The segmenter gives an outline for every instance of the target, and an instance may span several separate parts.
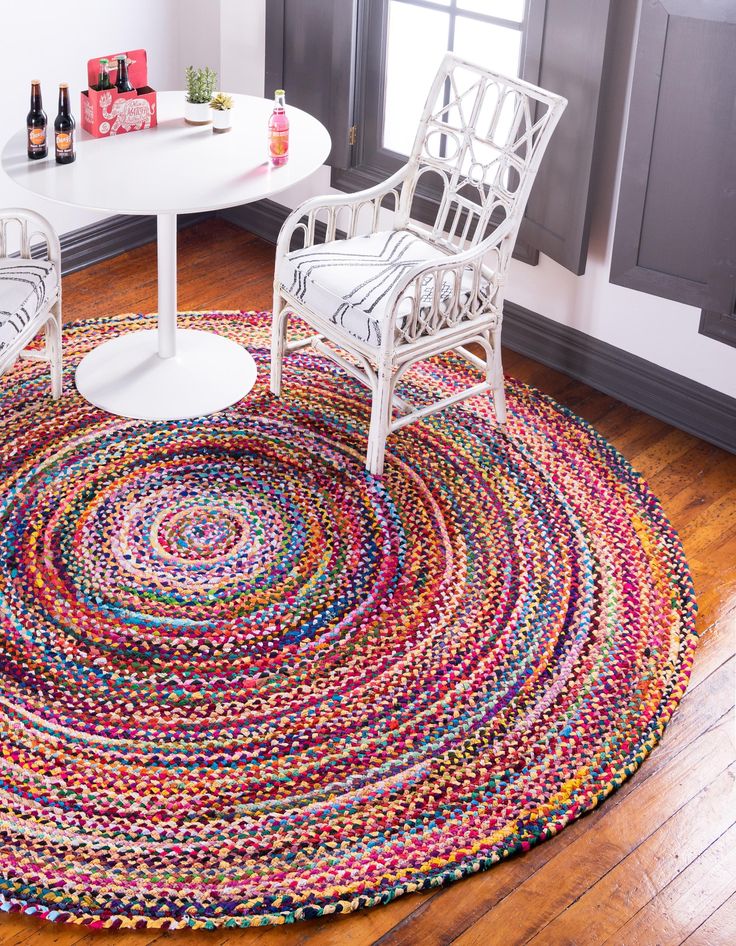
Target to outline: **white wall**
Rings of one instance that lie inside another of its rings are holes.
[[[220,28],[221,34],[220,58],[222,87],[227,91],[264,96],[265,50],[265,0],[220,0],[221,10]]]
[[[56,113],[59,82],[70,82],[72,106],[78,117],[80,89],[86,88],[86,64],[88,59],[119,49],[147,48],[151,84],[155,88],[181,88],[177,20],[179,0],[125,0],[119,3],[90,0],[4,0],[0,33],[0,124],[4,139],[18,129],[24,128],[29,105],[31,79],[41,79],[45,109],[52,124]],[[0,172],[0,206],[28,206],[46,215],[61,234],[99,219],[104,215],[46,202],[24,190]],[[219,0],[208,0],[216,8]]]
[[[186,66],[192,65],[198,68],[208,66],[220,73],[220,0],[178,0],[175,4],[178,29],[171,37],[178,46],[175,50],[178,65],[176,80],[169,88],[176,89],[184,88]]]
[[[610,263],[617,202],[617,183],[622,159],[627,104],[636,31],[637,0],[616,0],[618,17],[613,76],[600,112],[603,120],[599,176],[594,183],[590,242],[586,273],[579,278],[543,255],[535,268],[514,260],[510,273],[507,297],[523,306],[736,398],[736,349],[698,334],[699,309],[609,283]],[[239,63],[237,91],[259,92],[257,77],[263,75],[265,0],[221,0],[222,51],[228,62]],[[328,167],[323,169],[301,185],[279,195],[279,202],[292,207],[310,196],[332,192]],[[260,48],[256,42],[256,32],[260,33]]]

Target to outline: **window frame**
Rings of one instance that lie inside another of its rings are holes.
[[[383,147],[382,142],[386,87],[387,25],[390,0],[358,0],[356,39],[356,75],[353,120],[355,140],[351,150],[350,166],[345,168],[333,167],[331,171],[331,185],[337,189],[350,192],[372,187],[384,180],[406,163],[407,156]],[[536,84],[539,77],[546,8],[546,0],[526,0],[523,20],[519,23],[494,16],[463,11],[458,8],[458,0],[452,0],[446,5],[427,0],[397,0],[411,6],[433,9],[449,15],[451,32],[458,16],[520,29],[521,34],[520,65],[519,73],[521,78]],[[434,223],[439,205],[439,195],[426,188],[417,193],[411,214],[426,225]],[[514,257],[531,265],[537,265],[539,252],[521,240],[517,240]],[[368,94],[378,88],[378,96]]]
[[[542,33],[541,54],[538,68],[532,62],[528,43],[524,73],[538,85],[565,96],[569,103],[546,153],[528,203],[517,243],[518,258],[525,242],[575,275],[584,274],[588,255],[593,192],[604,156],[610,147],[602,114],[618,107],[617,88],[611,77],[627,69],[636,11],[612,0],[546,0],[544,17],[531,17],[529,25]],[[333,145],[328,164],[333,168],[349,169],[349,173],[334,171],[333,186],[347,192],[375,185],[386,177],[384,170],[357,167],[352,155],[357,149],[349,144],[354,112],[358,10],[367,0],[268,0],[266,7],[266,78],[269,89],[286,88],[288,103],[317,117],[331,134]]]

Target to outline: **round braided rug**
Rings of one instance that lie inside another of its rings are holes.
[[[44,365],[19,364],[0,381],[0,681],[0,906],[95,927],[198,927],[264,925],[356,909],[461,878],[550,837],[604,800],[653,749],[685,690],[695,645],[693,590],[680,542],[644,481],[589,425],[531,387],[509,381],[509,436],[496,432],[488,397],[475,398],[391,436],[383,481],[364,472],[368,392],[307,349],[287,359],[283,400],[267,391],[269,319],[266,313],[184,315],[183,325],[209,328],[246,343],[260,364],[258,385],[242,403],[194,422],[142,422],[112,417],[86,404],[74,390],[72,370],[82,355],[105,338],[152,324],[150,317],[128,316],[79,324],[66,331],[66,397],[52,404]],[[474,370],[455,355],[413,369],[400,393],[420,405],[466,385]]]

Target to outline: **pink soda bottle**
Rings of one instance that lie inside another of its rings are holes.
[[[280,89],[275,91],[274,108],[269,120],[269,142],[271,163],[275,166],[282,166],[288,161],[289,147],[289,121],[285,111],[285,91]]]

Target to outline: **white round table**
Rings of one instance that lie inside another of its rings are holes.
[[[58,167],[52,154],[42,162],[27,160],[25,129],[18,132],[7,142],[2,155],[2,167],[17,184],[51,201],[112,213],[157,216],[158,278],[158,330],[129,333],[100,345],[80,362],[76,374],[77,389],[88,401],[116,415],[144,419],[182,419],[211,414],[236,402],[251,390],[256,378],[255,362],[243,347],[216,334],[177,328],[177,214],[226,208],[269,197],[303,180],[323,164],[331,148],[330,136],[322,124],[304,111],[286,106],[290,122],[290,152],[288,164],[274,168],[269,162],[267,125],[273,106],[270,100],[236,94],[231,131],[214,135],[211,125],[193,126],[183,122],[184,92],[158,92],[158,126],[99,140],[78,130],[76,163]]]

